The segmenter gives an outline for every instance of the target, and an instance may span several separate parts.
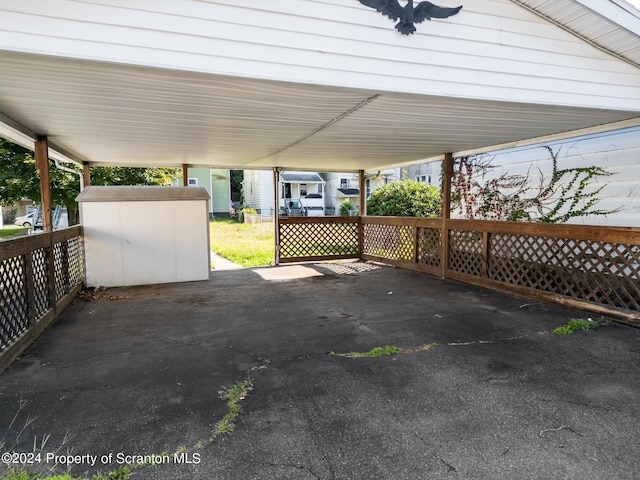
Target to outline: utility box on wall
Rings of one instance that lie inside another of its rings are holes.
[[[81,224],[83,228],[84,244],[85,284],[89,287],[105,287],[143,285],[203,280],[208,279],[210,270],[208,205],[209,195],[203,187],[101,186],[88,186],[78,197]]]

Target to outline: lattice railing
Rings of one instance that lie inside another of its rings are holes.
[[[310,260],[351,258],[357,258],[359,254],[359,233],[357,217],[334,218],[330,217],[291,217],[279,219],[279,257],[281,262],[290,262]]]
[[[435,269],[439,269],[441,266],[442,238],[440,229],[431,227],[418,227],[418,232],[417,247],[418,251],[417,260],[419,264]]]
[[[79,288],[82,282],[81,233],[80,227],[74,227],[50,233],[44,233],[0,242],[0,354],[33,328],[40,327],[42,322],[54,318],[68,301],[68,295]]]
[[[407,225],[386,225],[364,224],[364,239],[363,254],[391,260],[411,261],[414,256],[415,248],[413,230],[414,227]]]
[[[506,283],[564,296],[601,305],[636,311],[640,311],[640,247],[631,245],[600,241],[590,241],[560,238],[547,238],[536,236],[526,236],[511,234],[494,234],[491,238],[490,260],[488,278]]]

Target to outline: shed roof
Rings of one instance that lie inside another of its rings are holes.
[[[121,202],[144,201],[176,201],[209,200],[210,196],[204,187],[186,187],[152,186],[88,186],[75,198],[79,203],[88,202]]]

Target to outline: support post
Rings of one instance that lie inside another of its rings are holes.
[[[442,218],[441,241],[442,246],[441,257],[441,270],[442,276],[445,276],[448,269],[449,247],[449,239],[448,220],[450,219],[451,209],[451,184],[453,173],[453,154],[450,152],[444,154],[443,171],[442,198]]]
[[[90,185],[90,165],[88,162],[84,162],[83,165],[83,187],[86,187]]]
[[[38,136],[35,145],[35,159],[36,165],[39,171],[40,177],[41,208],[43,224],[43,232],[52,232],[52,214],[51,201],[50,178],[48,155],[48,138],[45,136]]]
[[[279,167],[273,167],[273,188],[274,194],[273,198],[274,204],[274,236],[275,240],[274,261],[274,265],[279,265],[280,261],[280,243],[279,220]]]
[[[182,166],[183,182],[183,186],[188,187],[188,166],[187,164],[183,164]]]
[[[362,217],[366,216],[366,196],[365,181],[364,170],[359,170],[358,174],[359,182],[359,209],[360,207],[358,226],[358,251],[359,257],[361,260],[364,250],[364,224],[362,220]]]
[[[360,213],[361,217],[366,215],[366,192],[365,179],[364,170],[359,170],[359,193]]]

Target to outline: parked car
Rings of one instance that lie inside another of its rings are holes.
[[[23,216],[16,217],[14,224],[20,226],[29,227],[33,226],[34,220],[33,221],[34,213],[35,212],[32,212],[28,214]]]

